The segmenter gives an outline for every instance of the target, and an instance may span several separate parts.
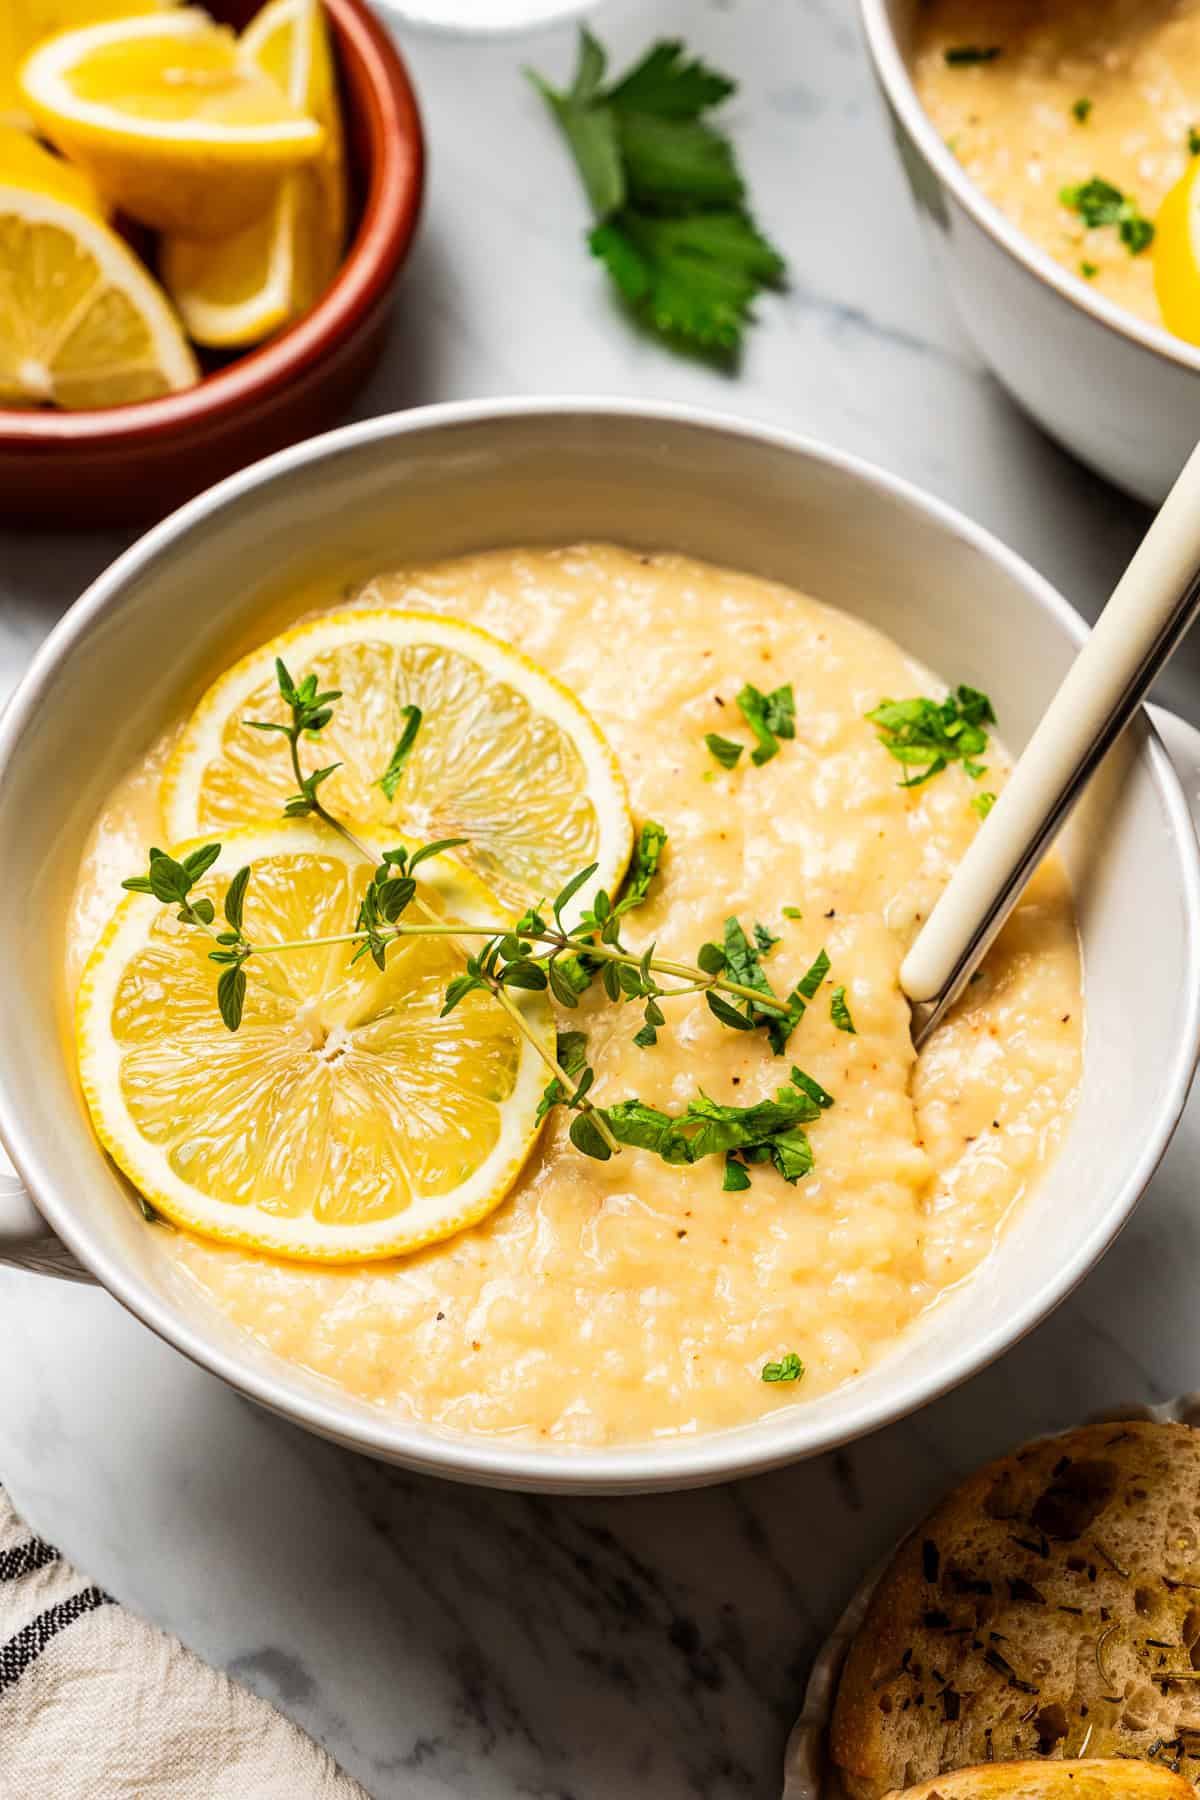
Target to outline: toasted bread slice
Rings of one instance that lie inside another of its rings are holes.
[[[1191,1800],[1195,1790],[1183,1777],[1164,1767],[1122,1759],[1090,1759],[1086,1761],[998,1763],[986,1764],[936,1777],[932,1781],[887,1796],[887,1800]]]
[[[972,1765],[1085,1758],[1130,1758],[1178,1769],[1192,1788],[1200,1786],[1200,1433],[1186,1426],[1137,1423],[1092,1425],[1027,1447],[971,1476],[900,1548],[876,1590],[842,1676],[831,1732],[831,1750],[849,1800],[872,1800]]]

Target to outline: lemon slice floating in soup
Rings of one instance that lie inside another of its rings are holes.
[[[97,1133],[113,1158],[157,1211],[199,1233],[284,1257],[330,1262],[389,1257],[438,1241],[483,1218],[503,1200],[535,1140],[546,1068],[537,1046],[554,1047],[554,1021],[544,993],[513,992],[531,1039],[487,993],[470,994],[442,1018],[445,990],[464,965],[454,938],[416,936],[389,947],[383,972],[345,943],[251,957],[240,1029],[228,1030],[218,1010],[211,938],[147,895],[134,893],[121,902],[86,966],[77,1001],[77,1037],[81,1080]],[[195,895],[211,898],[219,919],[230,878],[245,864],[253,866],[243,916],[249,941],[263,946],[352,932],[371,870],[355,850],[327,829],[283,822],[260,832],[226,836],[220,861],[196,884]],[[422,863],[417,900],[447,922],[495,919],[497,899],[444,855]]]
[[[320,792],[330,812],[372,841],[467,839],[455,853],[499,897],[507,917],[556,894],[581,868],[598,863],[597,875],[575,900],[579,910],[598,884],[613,891],[632,853],[632,831],[625,785],[613,753],[596,724],[570,691],[509,645],[459,620],[401,610],[346,610],[295,628],[250,655],[217,680],[192,715],[163,775],[162,812],[172,839],[221,834],[249,822],[277,817],[296,783],[284,737],[247,726],[246,720],[284,721],[274,664],[281,657],[296,682],[315,672],[320,689],[341,693],[319,738],[299,746],[304,773],[338,763]],[[420,726],[391,798],[379,783],[414,709],[420,710]]]

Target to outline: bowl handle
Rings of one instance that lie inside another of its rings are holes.
[[[8,1170],[0,1170],[0,1264],[80,1282],[95,1283],[95,1278],[51,1231],[17,1176]]]

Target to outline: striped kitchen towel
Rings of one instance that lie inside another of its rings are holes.
[[[30,1533],[0,1489],[0,1800],[369,1800],[363,1789],[338,1770],[327,1754],[265,1702],[203,1663],[175,1640],[135,1617],[67,1564],[56,1550]]]

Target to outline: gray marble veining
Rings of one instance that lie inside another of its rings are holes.
[[[1161,1399],[1200,1381],[1200,1330],[1193,1295],[1200,1240],[1192,1177],[1200,1120],[1194,1109],[1138,1215],[1114,1251],[1057,1316],[997,1366],[915,1418],[837,1455],[748,1483],[685,1496],[623,1501],[533,1499],[461,1489],[384,1469],[315,1441],[253,1409],[167,1349],[101,1294],[0,1272],[0,1475],[32,1522],[119,1596],[273,1699],[319,1737],[378,1800],[635,1800],[723,1800],[776,1794],[782,1746],[812,1650],[866,1567],[952,1474],[1014,1439],[1123,1401]],[[767,300],[736,378],[670,355],[626,328],[582,245],[583,211],[574,176],[518,70],[524,61],[560,74],[574,54],[570,27],[486,43],[403,31],[431,136],[431,181],[423,233],[402,291],[391,350],[357,414],[482,393],[591,391],[699,401],[795,428],[868,456],[965,508],[1027,555],[1092,615],[1144,526],[1144,514],[1063,456],[1022,419],[980,366],[955,326],[926,259],[858,43],[850,0],[620,0],[595,11],[596,27],[621,59],[658,34],[677,33],[742,80],[731,110],[760,215],[792,260],[791,291]],[[7,691],[62,610],[126,540],[44,534],[0,543],[0,691]],[[1162,697],[1200,720],[1200,642],[1181,652]]]

